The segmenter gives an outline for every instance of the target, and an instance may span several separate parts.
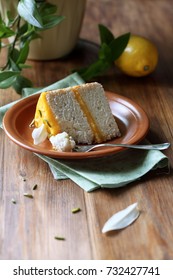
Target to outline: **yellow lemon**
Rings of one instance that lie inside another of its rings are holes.
[[[115,62],[115,64],[121,71],[130,76],[139,77],[145,76],[153,72],[157,65],[158,61],[158,51],[156,47],[152,42],[145,38],[140,36],[135,35],[131,35],[128,43],[125,49],[118,59]]]

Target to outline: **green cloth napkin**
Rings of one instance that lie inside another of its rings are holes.
[[[49,164],[50,169],[53,175],[56,180],[60,180],[69,178],[86,191],[89,192],[99,188],[113,188],[122,187],[132,182],[140,179],[144,175],[148,172],[153,169],[159,168],[163,168],[168,166],[168,159],[162,152],[153,150],[148,151],[140,150],[125,150],[114,155],[102,158],[95,159],[75,160],[61,160],[53,159],[43,155],[35,154],[40,158]],[[45,88],[35,89],[24,89],[23,94],[23,98],[31,94],[37,93],[41,91],[50,90],[58,88],[62,88],[75,85],[85,83],[77,73],[73,74],[68,76],[64,79],[53,84]],[[10,107],[18,101],[15,101],[0,108],[0,124],[2,128],[2,120],[5,113]]]
[[[46,156],[38,155],[41,159],[45,160],[49,165],[51,169],[55,179],[62,179],[69,178],[77,184],[86,191],[89,192],[99,188],[115,188],[124,186],[134,181],[139,179],[148,172],[153,169],[160,168],[168,167],[168,159],[162,152],[154,150],[147,151],[141,150],[125,150],[114,155],[102,158],[95,159],[75,160],[58,160],[47,157]]]

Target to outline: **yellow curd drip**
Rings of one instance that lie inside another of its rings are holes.
[[[96,142],[99,143],[103,142],[105,139],[97,125],[92,116],[89,110],[88,110],[87,106],[85,102],[82,98],[79,92],[78,91],[78,86],[74,87],[72,88],[74,89],[72,89],[74,93],[75,97],[75,98],[79,104],[86,117],[89,124],[91,128],[91,129],[93,132],[95,139]]]
[[[50,107],[48,103],[46,98],[47,92],[43,92],[40,96],[37,104],[35,116],[34,121],[35,119],[35,126],[38,127],[39,127],[44,123],[49,134],[54,135],[58,134],[58,133],[62,132],[57,120],[54,116]]]

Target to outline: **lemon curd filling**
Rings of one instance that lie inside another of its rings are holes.
[[[95,138],[96,143],[103,142],[105,139],[97,125],[92,116],[85,102],[82,98],[79,92],[78,91],[78,86],[77,86],[73,88],[73,93],[74,91],[75,98],[79,104],[81,108],[81,109],[85,115],[93,133]]]
[[[41,93],[39,100],[37,104],[35,116],[34,120],[35,122],[35,127],[39,127],[44,123],[46,127],[47,132],[51,135],[55,135],[61,132],[62,132],[57,120],[54,115],[48,103],[46,98],[47,92],[42,92],[44,93]]]

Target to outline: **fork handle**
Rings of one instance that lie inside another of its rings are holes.
[[[160,143],[162,144],[157,144],[137,145],[121,144],[98,144],[97,147],[105,146],[110,147],[124,147],[136,149],[152,150],[163,150],[167,149],[170,145],[170,143]]]

